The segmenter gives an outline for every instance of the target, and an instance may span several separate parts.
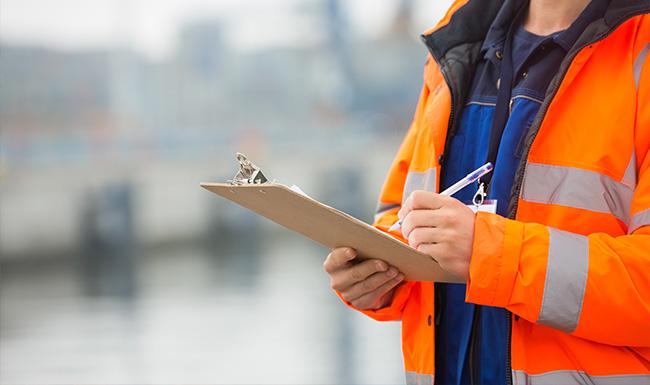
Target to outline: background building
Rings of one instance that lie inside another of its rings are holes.
[[[91,4],[78,1],[3,0],[0,9],[0,383],[314,383],[395,383],[402,380],[399,324],[381,325],[345,309],[331,292],[320,264],[328,252],[197,187],[200,182],[229,180],[236,171],[235,152],[245,153],[273,179],[298,186],[314,197],[370,222],[381,182],[410,121],[419,92],[426,49],[417,39],[420,31],[438,21],[449,2],[403,1],[278,0],[272,4],[259,0],[213,2],[189,1],[166,2],[103,0]],[[158,31],[162,24],[172,32],[161,33],[162,52],[141,43],[139,31]],[[93,24],[108,25],[105,40],[91,40]]]

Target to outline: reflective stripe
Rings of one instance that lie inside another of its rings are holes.
[[[636,169],[636,155],[635,151],[633,151],[629,162],[622,180],[621,182],[632,189],[636,187],[637,180]]]
[[[570,167],[528,163],[526,167],[526,172],[521,192],[521,199],[531,202],[549,204],[555,204],[604,213],[610,213],[625,223],[629,223],[629,211],[633,193],[632,188],[607,176],[591,171]]]
[[[434,381],[434,376],[429,374],[422,374],[414,372],[408,371],[405,372],[406,384],[409,385],[433,385]]]
[[[589,244],[588,237],[554,229],[549,227],[549,246],[546,276],[541,308],[537,322],[566,332],[574,331],[580,317],[587,280],[589,256]]]
[[[374,216],[374,220],[375,222],[379,220],[385,213],[396,208],[400,208],[401,206],[400,204],[392,203],[387,203],[379,202],[377,206],[376,212]]]
[[[401,207],[401,205],[397,203],[387,203],[379,202],[377,206],[376,212],[377,214],[385,212],[391,210],[395,208]]]
[[[596,376],[590,375],[582,371],[563,370],[559,371],[555,371],[539,374],[531,375],[521,371],[513,371],[513,385],[650,385],[650,375],[646,374],[608,375],[600,375]]]
[[[406,200],[411,193],[416,190],[424,190],[434,192],[436,188],[436,168],[432,168],[424,172],[420,172],[410,171],[407,175],[404,187],[403,193],[402,204]]]
[[[628,229],[628,234],[632,233],[639,228],[646,225],[650,225],[650,209],[646,209],[634,215],[631,220]]]
[[[650,50],[650,43],[648,43],[640,52],[635,60],[634,65],[634,78],[637,90],[639,87],[641,74],[643,66],[649,50]]]

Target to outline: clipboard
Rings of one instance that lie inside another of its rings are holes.
[[[231,183],[201,183],[201,187],[271,220],[330,249],[346,246],[356,249],[360,259],[374,258],[382,260],[395,267],[403,273],[408,280],[459,283],[465,281],[443,270],[431,256],[417,251],[399,240],[354,217],[311,198],[284,185],[267,181],[259,169],[248,162],[251,167],[247,170],[242,167]],[[242,163],[240,156],[246,161],[244,155],[238,154],[238,160]]]

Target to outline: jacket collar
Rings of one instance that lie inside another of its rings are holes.
[[[498,18],[507,19],[503,14],[512,14],[525,0],[469,0],[466,4],[460,7],[451,17],[449,23],[427,34],[421,35],[422,39],[432,54],[440,63],[445,63],[442,59],[451,49],[464,44],[480,42],[484,42],[493,23]],[[601,20],[606,28],[601,30],[602,34],[606,34],[626,20],[637,15],[650,12],[650,0],[611,0],[604,16],[595,21]],[[501,24],[505,24],[500,28],[507,28],[506,23],[496,23],[496,29]]]

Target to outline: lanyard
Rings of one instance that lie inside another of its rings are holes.
[[[501,59],[499,79],[497,83],[497,100],[492,125],[490,131],[487,162],[491,162],[496,168],[496,162],[501,138],[509,117],[509,107],[515,75],[512,58],[512,42],[514,33],[521,20],[527,8],[525,6],[520,8],[508,29]],[[486,176],[485,181],[490,191],[492,177],[494,173]]]

